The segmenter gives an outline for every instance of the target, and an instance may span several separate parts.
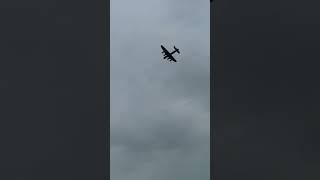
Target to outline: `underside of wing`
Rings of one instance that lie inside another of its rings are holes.
[[[161,46],[161,47],[163,51],[166,55],[169,54],[170,54],[165,47]]]
[[[177,62],[173,56],[171,55],[170,54],[169,59],[175,62]]]
[[[161,47],[163,51],[163,52],[165,55],[164,54],[164,59],[168,58],[168,60],[172,61],[177,62],[170,52],[164,47],[161,45]]]

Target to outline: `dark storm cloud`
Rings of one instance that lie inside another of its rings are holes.
[[[111,1],[111,8],[111,150],[111,180],[134,179],[145,180],[143,179],[209,179],[209,61],[209,10],[207,1],[195,3],[193,1],[179,2],[152,0],[153,1],[142,0],[138,1]],[[162,60],[160,44],[164,45],[171,51],[174,45],[180,49],[181,54],[175,56],[179,62],[173,63]]]

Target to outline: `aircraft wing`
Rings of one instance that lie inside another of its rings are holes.
[[[177,62],[170,52],[168,52],[168,50],[164,47],[161,45],[161,47],[163,51],[164,52],[166,57],[168,57],[168,59],[173,60],[171,61]]]
[[[167,50],[166,48],[161,45],[161,47],[163,51],[166,55],[170,54]]]
[[[169,59],[175,62],[177,62],[174,57],[170,54],[168,56]]]

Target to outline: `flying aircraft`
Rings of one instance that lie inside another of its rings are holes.
[[[164,55],[164,59],[168,58],[169,61],[172,61],[177,62],[173,56],[172,55],[176,52],[180,54],[179,48],[178,50],[174,45],[174,49],[176,49],[174,51],[170,53],[162,44],[161,47],[163,51],[162,52]]]

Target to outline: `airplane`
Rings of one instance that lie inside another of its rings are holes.
[[[180,54],[179,48],[178,50],[174,45],[174,49],[176,49],[174,51],[170,53],[162,44],[161,47],[163,51],[162,52],[164,55],[164,59],[168,58],[169,61],[172,61],[177,62],[173,56],[172,55],[176,52]]]

